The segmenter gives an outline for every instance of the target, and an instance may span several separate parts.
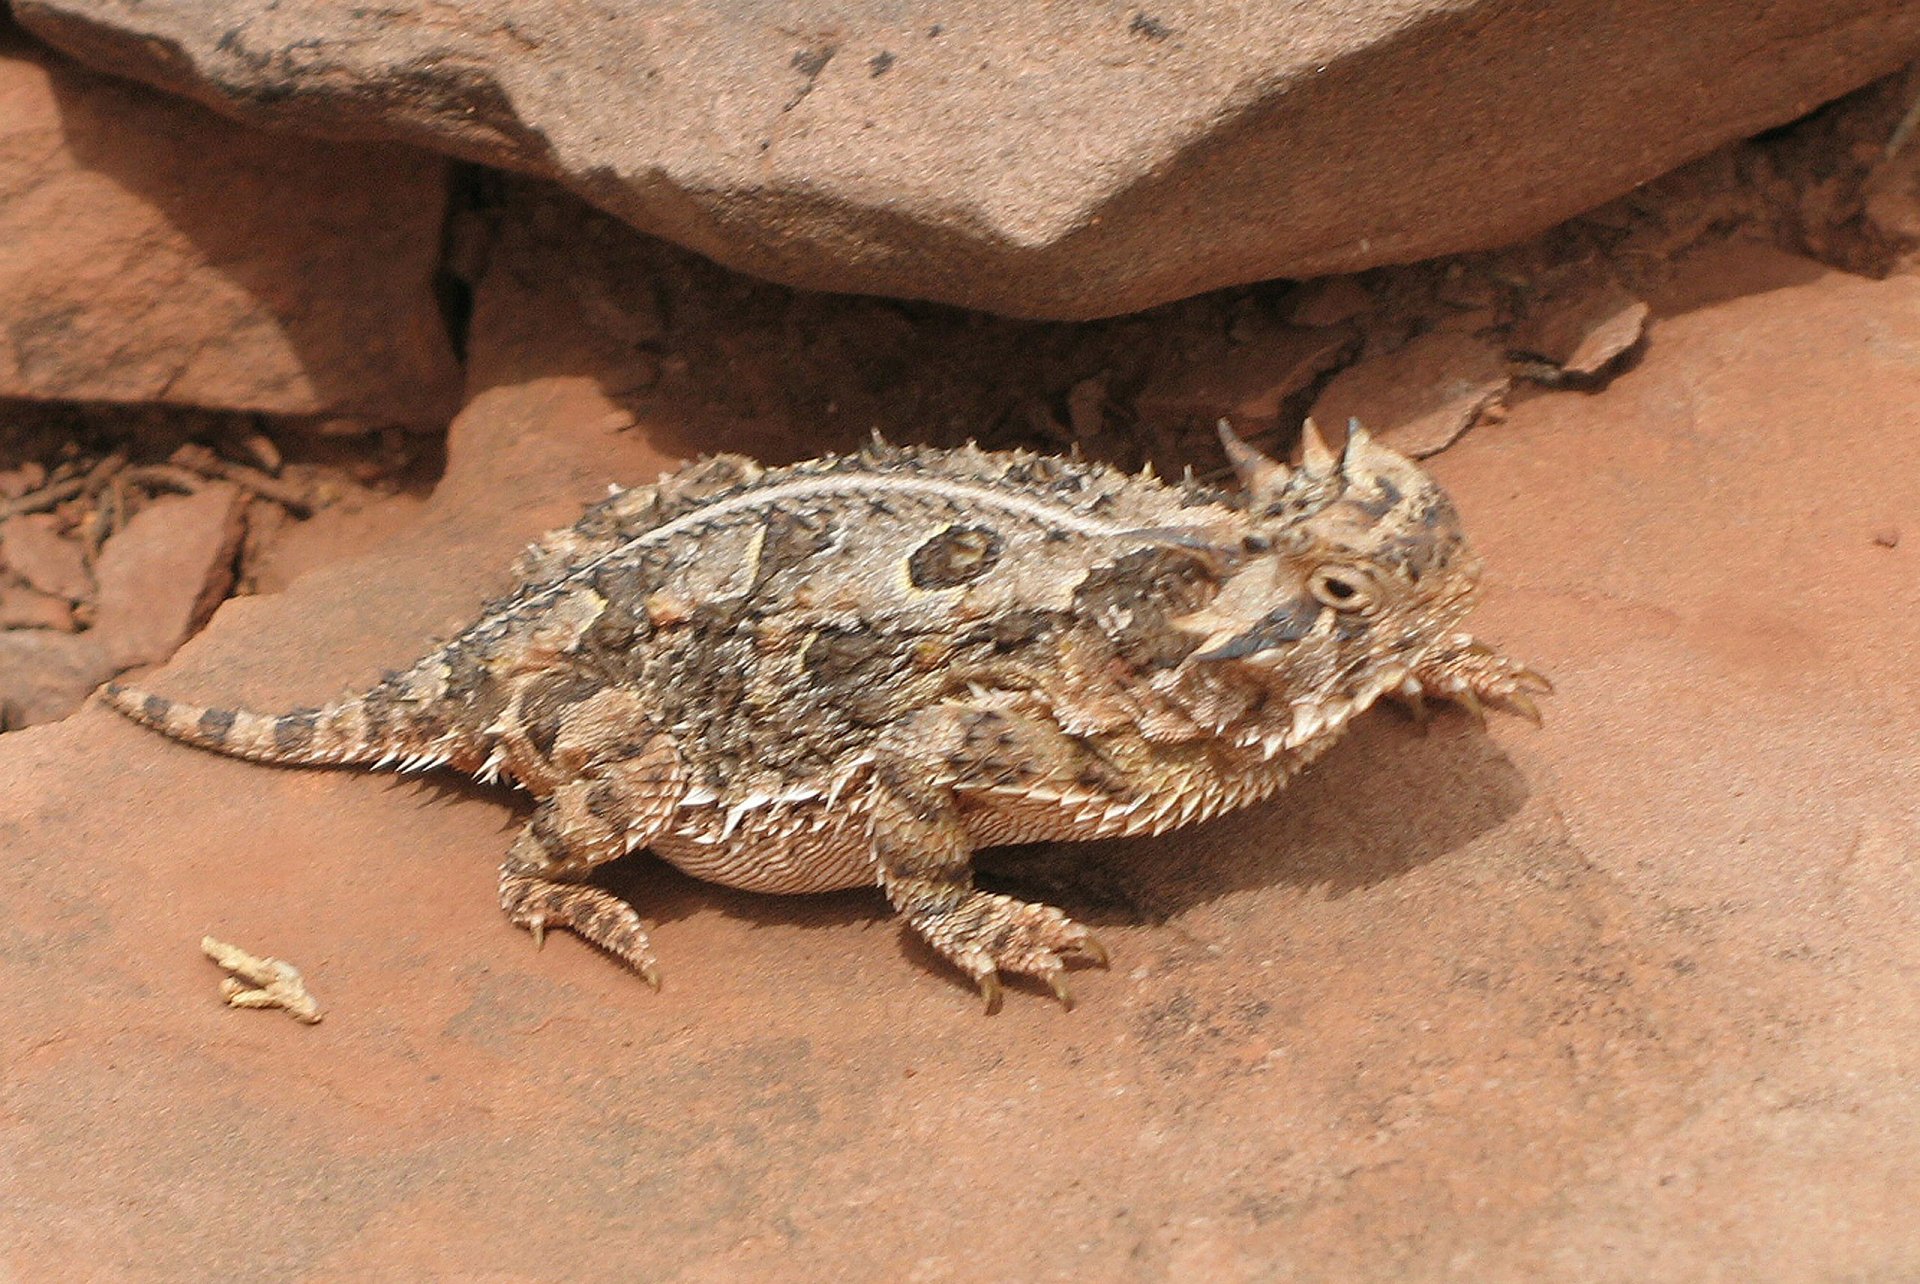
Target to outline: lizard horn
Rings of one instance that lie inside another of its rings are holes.
[[[1304,421],[1301,432],[1303,470],[1310,475],[1324,476],[1332,472],[1336,465],[1336,459],[1315,421],[1309,416]]]
[[[1272,459],[1246,442],[1236,433],[1227,419],[1223,417],[1217,421],[1217,429],[1224,452],[1243,487],[1250,493],[1275,491],[1285,485],[1292,471],[1285,463]]]
[[[1349,418],[1347,439],[1341,455],[1341,468],[1343,472],[1348,471],[1372,448],[1373,440],[1357,418]]]

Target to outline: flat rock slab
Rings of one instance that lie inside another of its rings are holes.
[[[1512,382],[1500,351],[1469,335],[1439,332],[1420,336],[1394,351],[1362,361],[1336,374],[1316,400],[1311,413],[1325,429],[1343,432],[1350,419],[1356,419],[1385,443],[1414,458],[1424,458],[1448,447],[1484,414],[1500,405]]]
[[[1549,361],[1565,374],[1585,379],[1599,374],[1642,340],[1651,308],[1615,282],[1600,282],[1542,302],[1510,336],[1510,345],[1517,352]]]
[[[433,291],[445,204],[445,161],[409,148],[268,136],[149,89],[93,74],[26,40],[0,16],[0,396],[184,405],[361,419],[383,426],[443,422],[455,408],[459,376]]]
[[[0,522],[0,565],[42,593],[74,602],[90,597],[94,586],[79,542],[61,532],[59,518],[42,513],[15,516]]]
[[[99,684],[114,674],[118,667],[99,638],[90,633],[75,634],[43,628],[15,627],[0,631],[0,729],[14,729],[59,721],[72,713]],[[12,792],[0,785],[0,795]]]
[[[76,626],[73,611],[68,599],[49,595],[24,586],[0,584],[0,630],[16,628],[43,629],[71,632]]]
[[[1605,0],[1519,5],[1492,0],[1044,5],[1008,0],[966,5],[860,3],[530,5],[509,0],[345,6],[318,0],[16,0],[14,13],[36,33],[99,67],[183,92],[248,120],[358,138],[396,138],[555,178],[620,217],[744,270],[797,286],[931,299],[1023,316],[1077,318],[1117,314],[1232,283],[1343,271],[1509,242],[1613,197],[1718,144],[1785,121],[1900,65],[1920,46],[1920,8],[1900,0],[1787,0],[1762,7]]]
[[[1049,893],[1102,928],[1115,969],[1077,972],[1075,1011],[1023,988],[996,1019],[888,920],[876,895],[767,899],[701,886],[640,858],[613,875],[648,920],[666,975],[660,995],[564,934],[538,954],[494,906],[494,869],[516,816],[509,795],[438,780],[262,768],[177,747],[98,709],[0,742],[0,1001],[8,1063],[0,1089],[0,1271],[70,1261],[104,1275],[740,1279],[1905,1279],[1919,1273],[1920,819],[1913,806],[1920,679],[1910,661],[1920,540],[1878,541],[1920,509],[1920,283],[1869,282],[1761,251],[1719,262],[1667,299],[1646,358],[1599,393],[1539,395],[1436,459],[1491,569],[1479,627],[1559,680],[1546,730],[1444,717],[1425,739],[1383,711],[1271,806],[1163,839],[1048,851],[1002,870],[1008,887]],[[593,377],[530,370],[479,395],[454,428],[447,479],[406,537],[265,597],[231,601],[153,684],[175,695],[292,707],[370,680],[473,612],[521,542],[603,487],[658,468],[645,419],[623,431]],[[295,963],[328,1009],[322,1026],[225,1008],[198,940],[207,933]]]
[[[104,544],[97,566],[100,592],[94,630],[121,668],[165,660],[207,620],[233,583],[235,559],[245,532],[246,493],[230,483],[211,483],[191,495],[158,497]]]

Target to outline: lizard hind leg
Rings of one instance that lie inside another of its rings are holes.
[[[599,862],[577,854],[581,845],[558,818],[558,793],[542,805],[517,837],[500,869],[499,888],[501,906],[511,923],[527,929],[539,945],[550,928],[566,928],[631,966],[651,987],[659,987],[658,964],[637,911],[622,898],[584,881]]]
[[[1001,1006],[1000,972],[1031,976],[1043,981],[1065,1006],[1073,1004],[1066,979],[1066,957],[1079,956],[1105,967],[1107,952],[1091,932],[1052,907],[978,890],[972,885],[971,844],[948,790],[927,784],[928,771],[884,771],[873,798],[872,830],[880,881],[889,901],[921,938],[975,982],[990,1014]]]
[[[624,899],[586,882],[593,869],[651,841],[672,812],[679,793],[678,759],[665,737],[655,736],[630,743],[623,752],[594,770],[558,787],[540,806],[516,838],[500,868],[500,902],[511,923],[528,929],[539,944],[548,928],[565,928],[625,962],[655,989],[659,987],[658,965],[639,915]]]

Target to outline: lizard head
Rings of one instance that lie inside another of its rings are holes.
[[[1390,692],[1414,700],[1428,690],[1474,704],[1478,695],[1533,716],[1525,691],[1542,689],[1545,680],[1522,666],[1494,656],[1459,629],[1475,598],[1482,565],[1464,536],[1456,509],[1435,481],[1412,460],[1375,442],[1354,422],[1342,452],[1332,451],[1310,420],[1303,431],[1303,460],[1297,468],[1266,457],[1221,425],[1222,440],[1244,488],[1244,557],[1203,613],[1207,639],[1189,659],[1194,663],[1236,663],[1259,675],[1297,704],[1305,700],[1357,709]]]

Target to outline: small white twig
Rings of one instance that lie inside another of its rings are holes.
[[[323,1019],[317,1001],[306,988],[300,972],[291,964],[276,958],[259,958],[237,947],[207,936],[200,941],[203,952],[221,967],[234,975],[223,978],[220,989],[222,996],[230,1006],[246,1008],[281,1008],[296,1020],[315,1025]]]

